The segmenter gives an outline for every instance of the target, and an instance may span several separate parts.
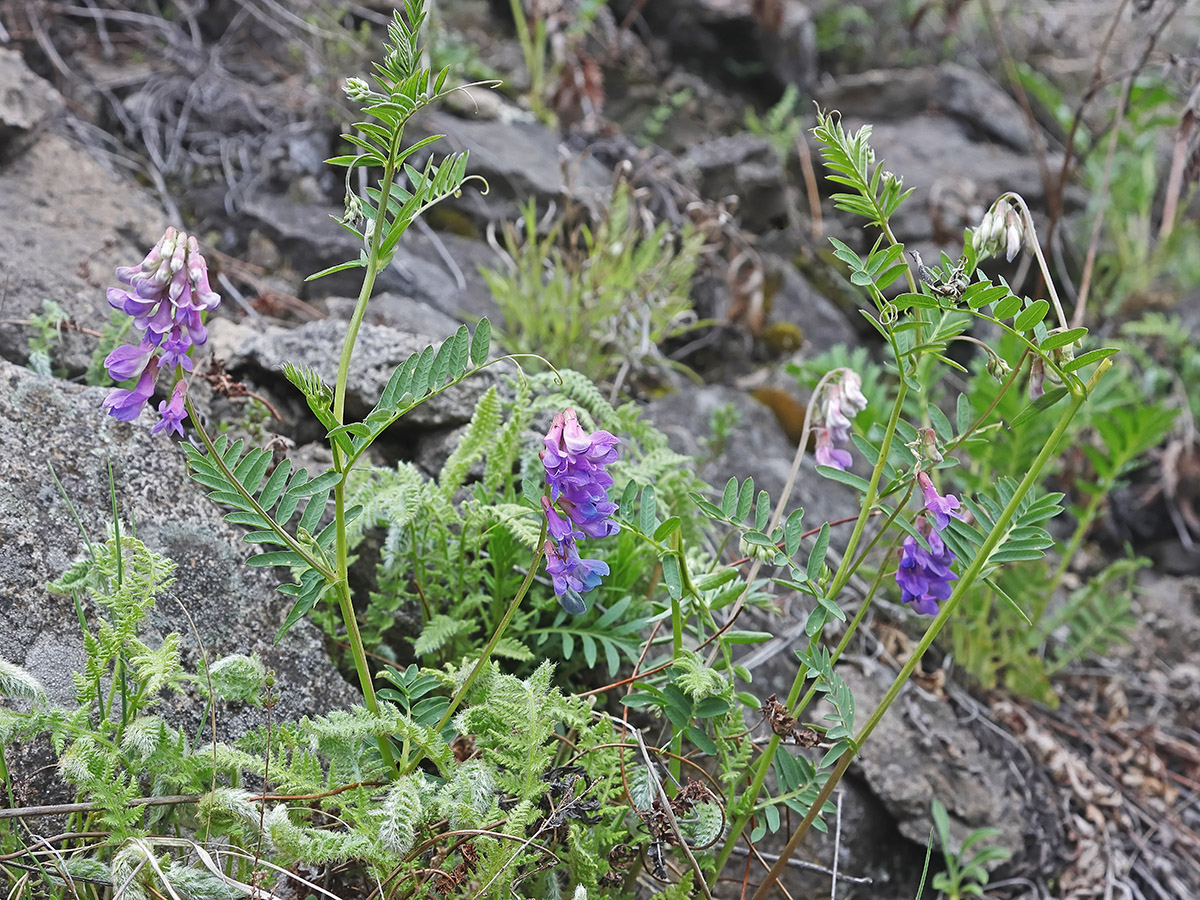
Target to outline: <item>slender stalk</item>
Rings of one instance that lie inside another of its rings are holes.
[[[852,559],[878,495],[878,490],[907,391],[907,382],[901,379],[880,451],[879,458],[874,468],[859,515],[837,571],[829,588],[828,596],[835,597],[847,583],[853,571]],[[753,808],[781,741],[780,736],[773,733],[759,759],[750,785],[739,801],[745,808],[730,828],[729,837],[717,858],[716,872],[720,873],[742,831],[753,814]],[[808,675],[808,668],[801,664],[784,705],[790,710],[796,703]]]
[[[533,561],[522,583],[471,672],[461,687],[457,690],[434,730],[439,732],[446,726],[489,660],[496,646],[506,630],[519,605],[527,594],[544,556],[544,546],[548,523],[543,520],[536,551]],[[413,771],[419,763],[422,757],[418,756],[407,764],[406,773]]]
[[[334,584],[352,655],[367,709],[374,715],[378,715],[379,707],[348,584],[348,560],[349,556],[346,517],[345,477],[353,463],[348,464],[335,441],[332,446],[334,468],[344,475],[334,489],[335,545]],[[398,127],[393,133],[376,213],[370,237],[366,269],[359,295],[344,340],[334,389],[333,414],[338,424],[344,424],[344,411],[350,363],[356,341],[379,268],[381,242],[387,229],[387,213],[396,170],[394,160],[402,139],[403,129]],[[396,766],[389,740],[384,736],[378,736],[377,742],[382,757],[389,769],[396,771]]]
[[[1050,581],[1049,587],[1042,595],[1034,621],[1039,621],[1041,612],[1057,590],[1066,571],[1094,520],[1101,504],[1107,498],[1111,485],[1103,485],[1104,489],[1093,494],[1086,508],[1080,516],[1075,529],[1066,547],[1061,555],[1061,559]]]
[[[844,752],[833,772],[760,886],[751,900],[765,900],[770,894],[774,883],[782,873],[788,859],[794,852],[847,769],[857,750],[869,737],[905,685],[921,659],[986,565],[991,555],[1006,534],[1018,507],[1036,483],[1042,471],[1054,454],[1071,421],[1088,395],[1076,378],[1072,390],[1072,402],[1022,480],[969,567],[959,580],[952,595],[943,606],[881,700],[855,738],[854,746]]]

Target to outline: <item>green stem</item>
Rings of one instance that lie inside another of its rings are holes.
[[[508,626],[519,605],[527,594],[544,556],[544,546],[548,524],[544,519],[533,562],[522,583],[467,679],[454,695],[434,730],[440,733],[446,726],[487,663]],[[414,770],[423,757],[418,755],[407,766],[406,773]]]
[[[388,225],[387,213],[395,175],[394,161],[404,130],[398,128],[393,133],[368,249],[366,269],[359,295],[344,340],[334,389],[333,414],[339,425],[345,423],[344,410],[350,364],[358,333],[362,324],[380,265],[379,249]],[[346,521],[345,479],[353,463],[348,464],[334,441],[331,445],[335,470],[344,475],[334,489],[336,536],[335,541],[334,584],[352,655],[367,709],[376,717],[380,711],[348,584],[348,562],[349,554]],[[380,735],[377,740],[381,755],[388,768],[395,772],[396,766],[388,737]]]
[[[852,559],[878,495],[878,490],[907,391],[907,382],[901,379],[892,411],[887,425],[878,460],[874,468],[858,518],[828,592],[828,596],[835,598],[849,579],[853,570]],[[718,856],[715,871],[719,875],[752,814],[756,802],[781,741],[780,735],[772,734],[758,761],[751,783],[739,801],[746,811],[739,815],[730,828],[729,837]],[[801,664],[784,705],[790,710],[795,706],[808,675],[808,668]]]
[[[894,438],[908,388],[907,380],[901,379],[897,390],[897,394],[880,449],[879,458],[873,470],[859,516],[843,553],[842,562],[834,576],[828,592],[828,597],[837,597],[853,573],[852,559],[877,499],[879,486],[886,465],[889,458],[891,445]],[[789,695],[789,706],[795,702],[795,696]],[[798,695],[798,688],[793,685],[793,692]]]
[[[1037,482],[1042,470],[1053,456],[1060,441],[1087,395],[1077,378],[1072,386],[1072,402],[1007,504],[967,570],[960,578],[951,596],[943,606],[877,706],[855,738],[854,745],[846,750],[805,817],[791,837],[751,900],[765,900],[794,852],[847,769],[858,747],[863,745],[906,683],[925,653],[987,564],[992,553],[1003,539],[1019,506]]]

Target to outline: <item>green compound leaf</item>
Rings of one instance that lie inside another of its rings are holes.
[[[234,508],[223,515],[226,521],[252,529],[244,539],[252,545],[281,548],[251,556],[247,561],[252,566],[289,566],[297,570],[297,582],[280,586],[280,591],[297,598],[297,603],[280,633],[313,608],[328,587],[333,574],[328,560],[335,534],[329,526],[314,538],[307,536],[315,531],[325,510],[330,489],[342,480],[341,474],[331,470],[311,479],[303,469],[293,471],[290,461],[284,460],[267,476],[273,456],[268,451],[255,449],[244,452],[242,441],[231,443],[223,435],[208,449],[182,444],[192,479],[209,490],[209,497],[215,502]],[[298,509],[303,511],[294,534],[286,528]]]
[[[790,513],[784,525],[784,535],[785,553],[790,558],[794,557],[798,549],[803,533],[803,525],[804,513],[803,509],[798,509]]]
[[[1119,352],[1118,348],[1101,348],[1084,353],[1062,367],[1064,371],[1070,373],[1102,360]]]
[[[869,483],[859,476],[830,466],[818,465],[817,472],[827,479],[845,484],[864,494],[869,490]]]
[[[1072,344],[1086,336],[1088,328],[1080,327],[1050,334],[1039,344],[1039,348],[1044,351],[1056,349]]]
[[[992,315],[997,319],[1005,319],[1017,313],[1022,307],[1022,299],[1010,294],[993,305]]]
[[[1066,387],[1059,387],[1048,391],[1029,405],[1012,420],[1009,426],[1014,428],[1031,419],[1039,413],[1053,406],[1062,400],[1069,392]]]
[[[432,344],[412,355],[394,370],[376,405],[362,422],[338,426],[327,432],[330,439],[337,442],[349,439],[351,462],[359,456],[391,425],[417,406],[477,372],[481,365],[472,361],[471,351],[472,339],[463,325],[456,334],[436,348]],[[476,330],[483,327],[483,320]]]
[[[1026,332],[1041,322],[1049,312],[1050,306],[1047,301],[1039,299],[1033,302],[1016,317],[1013,324],[1014,330],[1021,332]]]

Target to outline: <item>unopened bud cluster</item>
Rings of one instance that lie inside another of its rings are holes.
[[[1030,237],[1022,211],[1008,199],[1002,199],[990,208],[973,234],[973,247],[979,259],[1003,254],[1010,263]]]

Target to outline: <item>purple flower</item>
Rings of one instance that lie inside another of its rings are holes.
[[[133,389],[114,389],[103,402],[102,407],[113,417],[122,421],[133,421],[139,417],[145,404],[153,394],[159,366],[157,360],[152,359],[142,373]]]
[[[134,326],[141,334],[138,343],[117,348],[104,360],[110,376],[118,382],[137,377],[137,386],[131,390],[118,388],[102,404],[110,415],[125,421],[135,420],[153,392],[158,371],[165,369],[176,374],[193,371],[190,349],[206,342],[208,333],[203,323],[203,314],[219,305],[220,297],[211,290],[205,261],[195,238],[169,227],[162,237],[138,266],[117,268],[116,277],[128,289],[110,288],[107,292],[108,304],[132,317]],[[174,431],[182,435],[186,382],[177,379],[170,400],[159,404],[161,419],[151,431]]]
[[[109,354],[104,363],[110,377],[115,381],[123,381],[140,376],[155,353],[155,346],[144,341],[136,345],[122,345]]]
[[[598,483],[603,491],[613,483],[603,468],[617,458],[616,446],[620,441],[609,432],[601,430],[589,436],[579,424],[574,410],[568,409],[556,416],[544,440],[545,448],[540,454],[551,489],[551,497],[556,500],[569,485],[584,486]]]
[[[170,401],[161,401],[158,408],[161,418],[151,429],[151,433],[156,433],[173,430],[183,437],[182,421],[187,417],[184,401],[187,383],[184,379],[179,379],[172,391]]]
[[[842,448],[850,442],[851,418],[866,407],[867,401],[861,390],[861,377],[851,369],[842,369],[839,380],[826,388],[816,429],[815,459],[818,465],[824,465],[844,471],[852,464],[853,458],[849,452]]]
[[[923,492],[926,510],[934,514],[936,530],[941,531],[948,526],[950,515],[962,520],[962,513],[958,511],[961,505],[959,500],[954,494],[939,495],[928,474],[924,472],[919,472],[917,478]]]
[[[922,614],[933,615],[938,612],[939,602],[948,599],[953,591],[949,583],[959,577],[949,568],[955,557],[935,530],[923,519],[919,527],[929,546],[928,551],[912,536],[906,537],[902,545],[899,562],[895,578],[902,591],[902,602],[912,605],[915,611]]]
[[[567,409],[555,417],[544,440],[545,448],[540,452],[550,496],[543,496],[541,501],[547,520],[547,532],[551,540],[546,542],[547,571],[552,577],[555,592],[564,608],[577,614],[587,609],[579,595],[599,586],[602,575],[608,574],[608,566],[601,560],[580,559],[576,541],[584,537],[603,538],[616,533],[620,527],[611,518],[618,506],[609,499],[607,491],[614,481],[605,468],[616,459],[618,439],[607,431],[597,431],[589,435],[582,429],[573,410]]]
[[[827,427],[817,427],[816,435],[815,458],[818,465],[824,465],[844,471],[853,463],[853,457],[849,452],[834,446],[832,433]]]
[[[551,575],[556,595],[563,595],[572,590],[580,594],[586,593],[599,585],[603,576],[609,574],[609,566],[603,560],[581,559],[575,540],[569,539],[561,542],[547,541],[545,547],[547,562],[547,573]]]
[[[556,542],[563,542],[569,539],[573,540],[584,536],[581,532],[574,531],[570,522],[556,511],[548,497],[544,496],[541,499],[542,506],[547,519],[549,537]]]

